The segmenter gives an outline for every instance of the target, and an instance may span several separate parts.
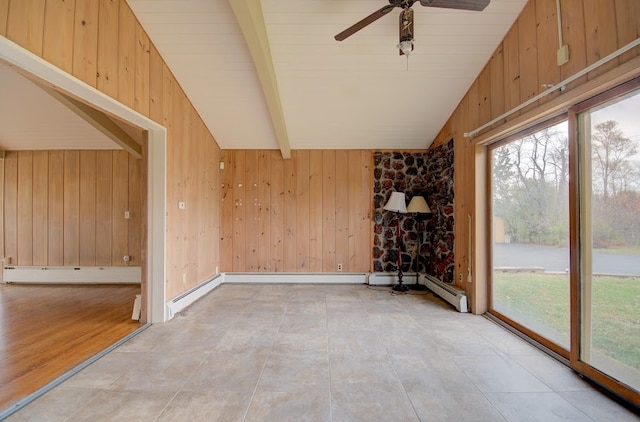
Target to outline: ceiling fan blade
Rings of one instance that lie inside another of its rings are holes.
[[[456,9],[463,10],[478,11],[483,11],[490,2],[490,0],[420,0],[420,4],[423,6]]]
[[[379,19],[388,13],[397,6],[390,4],[390,5],[386,5],[363,19],[345,30],[341,32],[334,37],[336,41],[341,41],[352,35],[365,27]]]

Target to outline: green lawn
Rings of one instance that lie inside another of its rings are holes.
[[[594,277],[592,292],[592,346],[608,356],[634,368],[640,369],[640,277],[603,277]],[[568,275],[559,274],[495,272],[493,282],[494,308],[502,312],[512,311],[527,321],[534,321],[559,338],[569,338],[569,292]]]

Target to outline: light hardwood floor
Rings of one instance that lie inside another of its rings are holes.
[[[140,285],[21,285],[0,283],[0,389],[0,411],[37,390],[140,327],[139,322],[130,319],[135,295],[140,293]]]

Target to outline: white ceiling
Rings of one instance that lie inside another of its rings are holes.
[[[291,149],[418,149],[427,147],[442,127],[523,8],[527,0],[493,0],[483,12],[475,12],[425,7],[415,3],[415,48],[408,61],[397,50],[399,8],[394,10],[369,26],[342,42],[334,41],[335,35],[386,4],[384,0],[263,0],[261,4],[268,43],[288,138]],[[229,2],[261,6],[259,0],[127,0],[132,9],[221,147],[227,149],[276,149],[280,147],[254,64]]]
[[[39,86],[0,61],[0,150],[32,150],[55,149],[121,149],[119,146],[53,97],[43,91]]]
[[[483,12],[431,8],[415,3],[415,49],[408,59],[398,55],[398,8],[344,41],[334,41],[335,35],[386,4],[385,0],[203,0],[127,0],[132,9],[221,147],[225,149],[282,149],[282,137],[272,122],[265,95],[247,44],[229,2],[246,4],[262,13],[266,35],[258,43],[274,72],[288,144],[292,149],[420,149],[428,147],[520,12],[527,0],[493,0]],[[0,150],[35,149],[120,149],[115,143],[18,73],[0,63]],[[115,122],[129,133],[139,130]]]

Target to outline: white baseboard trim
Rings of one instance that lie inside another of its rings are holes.
[[[141,267],[137,266],[82,267],[50,266],[51,267],[33,266],[4,266],[2,275],[4,283],[59,284],[140,284],[141,280]]]
[[[386,286],[398,284],[398,277],[397,273],[385,272],[380,273],[371,273],[368,278],[368,285],[382,285]],[[417,273],[413,272],[408,273],[403,273],[403,284],[407,285],[416,284],[417,278]]]
[[[246,273],[232,273],[224,273],[224,283],[268,283],[272,284],[277,283],[314,284],[364,284],[367,280],[368,273],[273,273],[264,272]]]
[[[169,301],[166,304],[167,310],[166,314],[169,321],[171,319],[177,314],[208,293],[220,285],[224,280],[224,274],[218,274],[201,283]]]

